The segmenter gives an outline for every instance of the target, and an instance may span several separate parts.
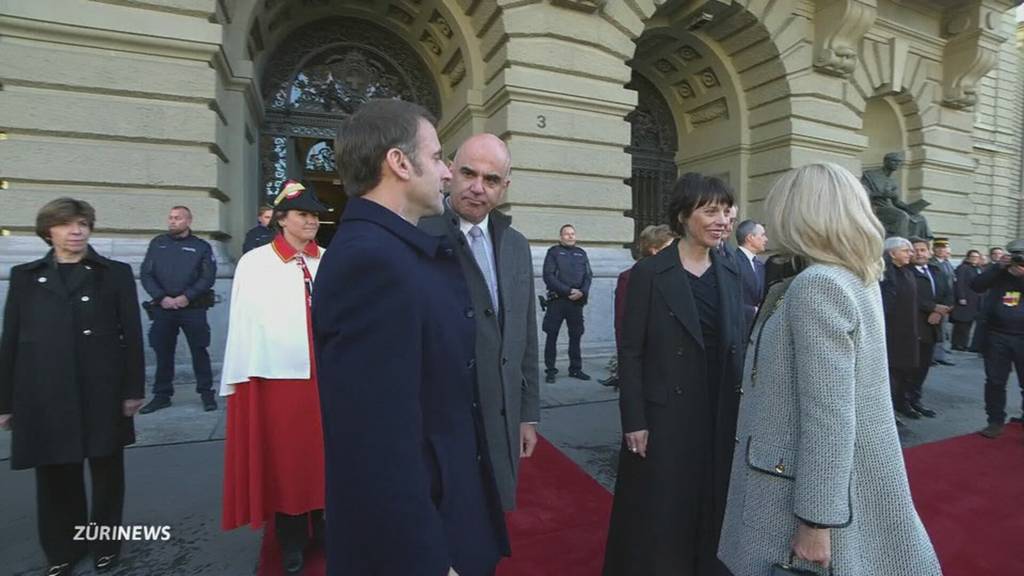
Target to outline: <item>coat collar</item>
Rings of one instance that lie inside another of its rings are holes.
[[[658,275],[655,281],[661,291],[672,313],[703,349],[704,345],[703,334],[689,279],[679,259],[678,247],[679,239],[652,257],[655,271]],[[731,342],[734,337],[730,332],[732,328],[731,320],[739,313],[738,306],[738,274],[732,257],[719,255],[715,249],[710,251],[711,265],[708,272],[715,273],[719,291],[720,318],[723,320],[720,328],[720,339],[723,344]]]
[[[299,252],[285,240],[282,233],[278,233],[271,242],[273,251],[284,262],[291,261]],[[305,256],[315,258],[320,258],[320,250],[315,241],[309,241],[301,253]]]
[[[56,271],[57,264],[52,247],[44,256],[39,259],[25,264],[25,269],[30,270],[34,270],[47,267]],[[89,244],[86,254],[83,258],[82,262],[88,265],[94,265],[105,268],[109,268],[111,261],[100,255]]]
[[[348,200],[341,221],[354,221],[359,220],[373,223],[378,225],[429,257],[435,258],[441,245],[441,238],[430,234],[418,228],[383,206],[375,202],[358,197]]]

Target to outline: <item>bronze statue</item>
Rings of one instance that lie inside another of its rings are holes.
[[[915,237],[931,239],[932,235],[926,219],[920,212],[931,203],[921,199],[911,204],[907,204],[900,199],[900,184],[893,174],[899,170],[905,160],[903,152],[891,152],[884,155],[883,168],[864,171],[861,181],[869,196],[875,213],[883,225],[887,237],[898,236],[905,238]]]

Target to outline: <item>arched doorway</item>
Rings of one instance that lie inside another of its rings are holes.
[[[638,107],[625,117],[631,126],[631,141],[626,150],[632,157],[631,177],[625,182],[632,188],[632,209],[625,213],[634,219],[634,245],[640,232],[649,225],[665,223],[665,212],[676,177],[675,157],[677,149],[677,138],[674,119],[667,103],[655,86],[643,76],[634,71],[627,87],[638,92]]]
[[[265,111],[260,140],[261,193],[268,201],[274,198],[283,180],[290,178],[302,179],[311,185],[319,198],[334,209],[332,215],[323,218],[317,242],[327,246],[335,232],[346,202],[346,194],[338,177],[334,151],[334,141],[338,125],[370,98],[396,98],[421,104],[435,115],[440,116],[440,101],[437,87],[426,65],[406,42],[389,30],[365,20],[338,18],[317,21],[297,29],[286,38],[268,62],[261,84]]]

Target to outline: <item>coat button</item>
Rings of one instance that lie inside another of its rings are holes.
[[[93,332],[89,329],[86,329],[82,331],[82,334],[86,336],[90,336],[92,333]]]
[[[684,351],[683,347],[678,347],[676,350],[676,355],[678,356],[682,356],[684,355]]]
[[[775,471],[780,474],[784,473],[786,469],[785,465],[781,462],[775,466]]]
[[[508,361],[508,359],[503,357],[501,361],[502,365],[507,365]]]
[[[684,394],[682,388],[677,386],[674,390],[675,394],[680,395]]]
[[[471,319],[475,317],[475,313],[473,309],[471,308],[466,308],[464,312],[466,318],[470,318]]]
[[[444,254],[448,257],[450,257],[452,256],[454,252],[453,249],[449,248],[445,248],[444,250]]]
[[[475,401],[472,404],[473,409],[478,409],[479,407],[479,403]]]
[[[82,296],[81,299],[82,302],[88,302],[90,301],[90,297],[88,296]]]
[[[474,368],[476,363],[475,364],[475,359],[471,359],[466,363],[466,367],[470,369]]]
[[[477,453],[476,458],[476,459],[478,463],[482,461],[482,457],[480,453]]]
[[[40,283],[45,283],[49,280],[45,277],[40,277],[36,280]]]
[[[494,311],[490,308],[486,308],[488,309],[485,309],[485,316],[487,317],[491,317],[494,315]]]

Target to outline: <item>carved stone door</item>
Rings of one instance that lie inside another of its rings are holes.
[[[677,149],[677,141],[674,118],[668,105],[655,86],[642,76],[634,72],[631,81],[626,87],[636,90],[638,94],[638,104],[636,109],[625,117],[631,123],[631,145],[625,149],[632,155],[632,176],[625,181],[632,188],[632,209],[625,213],[634,219],[635,230],[634,243],[640,232],[648,225],[665,223],[665,212],[676,177],[675,157]]]
[[[369,22],[351,19],[329,19],[311,23],[291,33],[268,63],[262,84],[265,113],[260,138],[261,202],[273,200],[283,181],[289,178],[302,179],[311,185],[319,198],[334,209],[332,215],[323,217],[318,242],[324,245],[330,241],[345,205],[346,196],[335,166],[334,141],[338,125],[368,100],[375,98],[395,98],[418,103],[439,117],[440,102],[436,85],[426,65],[407,43],[392,32]]]

